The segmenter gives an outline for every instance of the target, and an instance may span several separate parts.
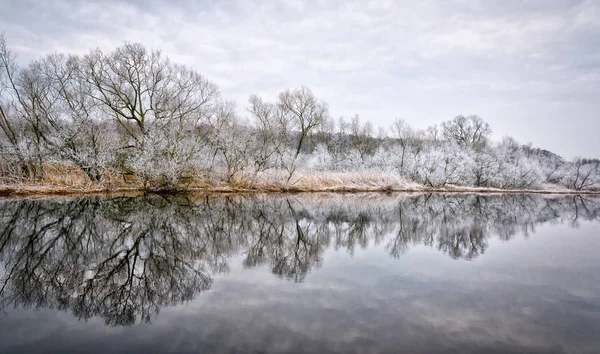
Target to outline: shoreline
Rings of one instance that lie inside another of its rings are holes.
[[[215,187],[196,187],[172,189],[157,189],[138,187],[109,187],[105,188],[91,187],[75,187],[48,185],[13,186],[0,186],[0,197],[53,196],[66,196],[116,194],[130,194],[134,195],[147,194],[193,194],[197,193],[232,194],[258,193],[265,194],[287,194],[310,193],[316,194],[325,193],[406,193],[449,193],[472,194],[524,194],[567,195],[585,195],[600,196],[600,191],[570,190],[566,189],[556,190],[534,189],[509,189],[465,187],[431,188],[432,187],[410,188],[374,187],[366,188],[341,186],[337,187],[307,188],[292,187],[286,188],[240,188],[223,186]]]

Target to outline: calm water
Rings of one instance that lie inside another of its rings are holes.
[[[99,197],[0,200],[0,352],[125,352],[273,353],[278,352],[396,353],[600,353],[600,199],[585,197],[439,195],[392,196],[368,194],[340,196],[316,195],[273,196]]]

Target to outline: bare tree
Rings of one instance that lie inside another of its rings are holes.
[[[399,144],[401,149],[400,164],[399,169],[402,174],[404,170],[405,161],[408,147],[412,144],[418,139],[417,134],[414,129],[407,124],[403,119],[396,119],[392,124],[392,129],[393,137],[397,140]]]
[[[253,134],[256,145],[253,151],[254,164],[257,171],[263,171],[270,167],[279,166],[280,162],[279,157],[283,156],[283,152],[291,140],[290,131],[292,124],[288,118],[279,110],[277,106],[269,102],[264,101],[256,95],[252,95],[249,100],[250,106],[248,109],[252,116],[254,124],[254,130]]]
[[[310,89],[303,87],[296,90],[287,90],[279,94],[277,105],[284,115],[288,117],[292,123],[292,127],[299,130],[299,137],[295,152],[296,157],[300,154],[304,141],[310,133],[328,117],[328,106],[323,102],[318,100],[312,93]]]
[[[487,140],[492,131],[488,123],[476,115],[467,116],[467,117],[460,115],[451,120],[443,123],[442,124],[442,134],[447,140],[451,140],[462,146],[477,148],[482,148],[487,144]]]
[[[571,164],[571,171],[567,178],[568,186],[576,190],[580,190],[600,185],[600,160],[590,160],[578,158]]]
[[[377,144],[373,135],[373,128],[371,122],[366,122],[365,124],[361,124],[359,115],[356,115],[351,118],[349,136],[350,142],[353,148],[358,152],[360,157],[363,164],[366,162],[366,157],[372,155],[377,147]]]
[[[425,134],[426,139],[436,142],[440,139],[440,128],[436,125],[432,125],[434,126],[430,126],[426,129]]]
[[[32,119],[33,112],[29,108],[29,97],[24,97],[20,88],[21,69],[15,63],[16,56],[8,47],[5,40],[4,35],[0,35],[0,127],[9,145],[3,147],[5,157],[13,156],[19,166],[18,170],[27,177],[36,179],[43,177],[42,164],[41,137],[37,134],[33,137],[28,135],[26,131],[36,127],[28,124],[37,120]]]
[[[277,154],[277,166],[286,171],[287,176],[286,183],[289,183],[298,167],[297,161],[306,140],[315,130],[322,123],[328,118],[328,109],[326,104],[318,100],[308,88],[303,87],[295,90],[287,90],[279,94],[275,104],[262,101],[258,96],[250,96],[250,110],[257,130],[255,134],[259,145],[255,155],[255,165],[262,170],[273,154]]]
[[[208,119],[210,104],[219,98],[218,87],[198,73],[184,66],[172,64],[168,59],[164,59],[159,51],[148,52],[141,44],[126,44],[107,55],[96,49],[84,57],[82,69],[87,80],[94,88],[90,95],[106,107],[106,113],[113,115],[126,132],[136,139],[141,134],[146,134],[150,124],[176,120],[183,124],[190,122],[195,123]]]
[[[215,133],[212,138],[214,139],[215,155],[219,157],[225,167],[225,180],[231,184],[242,171],[247,170],[252,163],[251,154],[251,145],[253,142],[247,138],[247,133],[249,126],[236,116],[233,109],[233,103],[222,110],[218,120],[215,125]]]

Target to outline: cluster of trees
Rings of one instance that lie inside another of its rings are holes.
[[[385,172],[432,187],[443,187],[447,185],[508,188],[538,188],[548,183],[578,190],[600,188],[600,159],[578,159],[568,161],[548,151],[517,143],[514,139],[506,138],[500,143],[490,141],[491,127],[478,116],[460,116],[424,130],[411,128],[404,120],[396,120],[390,129],[375,132],[370,123],[361,123],[359,118],[332,120],[326,103],[320,100],[307,88],[283,91],[271,102],[255,95],[250,97],[246,117],[239,117],[232,102],[222,98],[216,85],[194,70],[171,62],[158,51],[150,51],[138,44],[126,44],[109,53],[94,50],[85,55],[52,54],[19,68],[4,39],[0,36],[0,174],[5,177],[34,180],[44,179],[44,164],[67,164],[77,166],[93,182],[104,182],[108,176],[133,176],[146,185],[174,186],[196,180],[232,182],[244,177],[274,172],[289,184],[296,173],[318,171],[372,171]]]
[[[526,235],[545,223],[565,222],[576,228],[582,220],[598,221],[600,216],[600,200],[578,196],[552,198],[530,195],[463,196],[435,194],[413,196],[383,197],[370,202],[362,196],[354,199],[250,196],[228,196],[150,195],[143,197],[85,197],[66,199],[7,199],[0,201],[0,309],[15,306],[67,309],[79,318],[101,317],[110,325],[130,325],[139,321],[147,321],[164,306],[169,306],[193,299],[211,287],[214,274],[228,271],[231,259],[240,254],[245,267],[268,265],[275,276],[299,282],[303,281],[309,272],[323,263],[323,255],[328,248],[342,249],[351,254],[357,249],[375,245],[383,246],[392,257],[399,257],[411,246],[423,244],[439,250],[453,258],[474,259],[486,251],[490,236],[508,240],[519,234]]]

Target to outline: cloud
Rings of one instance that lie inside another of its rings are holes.
[[[95,46],[108,51],[125,41],[140,42],[149,47],[159,48],[175,61],[190,65],[218,83],[225,97],[235,100],[242,115],[248,95],[254,93],[270,97],[287,88],[306,85],[330,104],[332,116],[359,114],[377,125],[386,125],[399,116],[418,127],[425,127],[460,114],[478,113],[492,124],[498,137],[512,135],[524,142],[529,141],[567,156],[586,155],[600,156],[600,143],[592,132],[600,130],[598,94],[600,89],[600,3],[593,1],[507,1],[500,3],[485,1],[309,1],[181,1],[177,2],[113,1],[32,1],[0,0],[0,21],[9,43],[25,62],[49,52],[84,53]],[[548,119],[559,122],[558,126],[547,126]],[[537,128],[530,131],[522,129],[525,125]]]

